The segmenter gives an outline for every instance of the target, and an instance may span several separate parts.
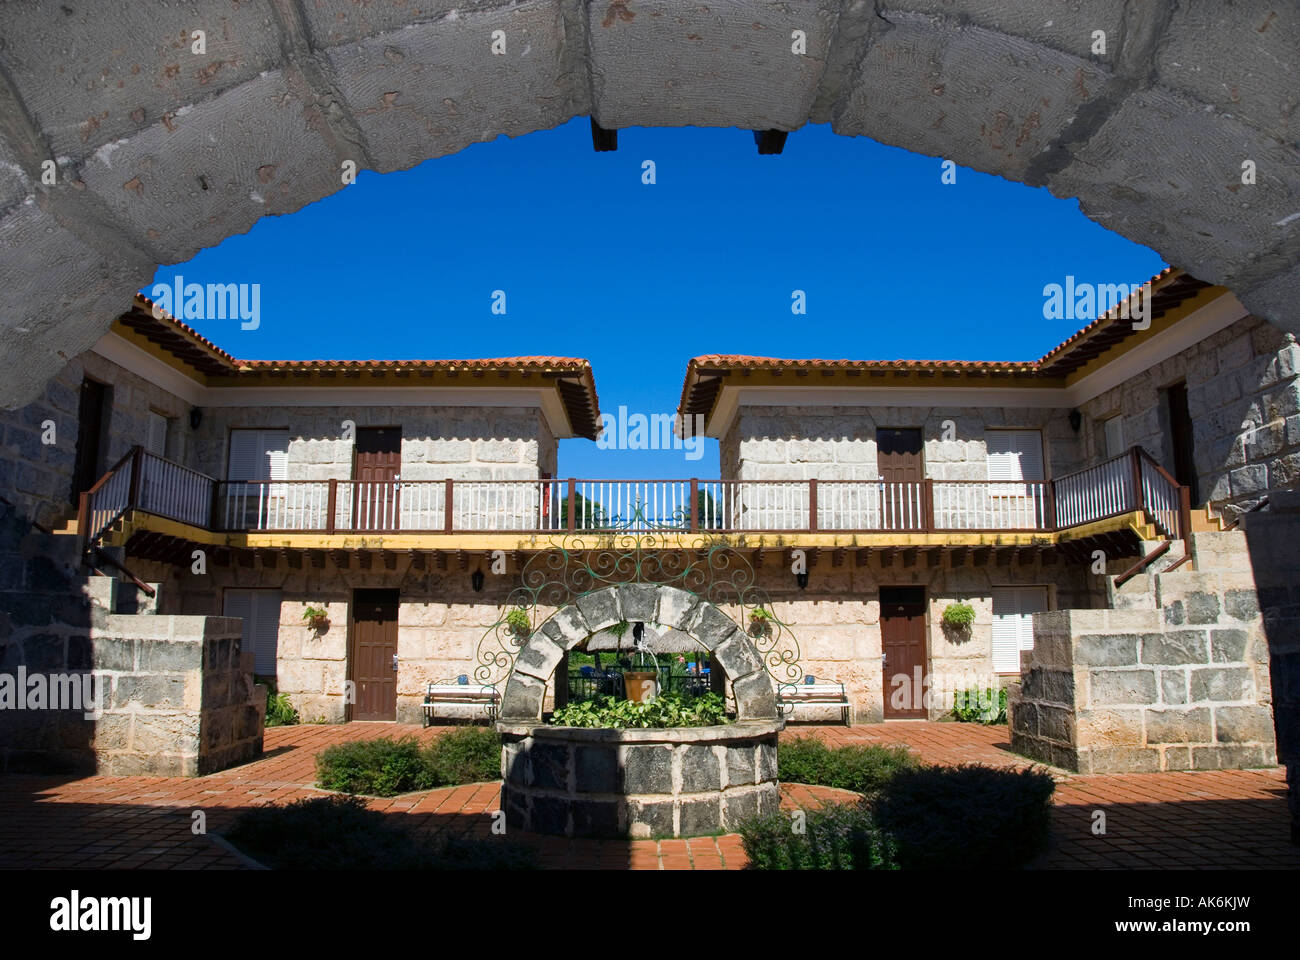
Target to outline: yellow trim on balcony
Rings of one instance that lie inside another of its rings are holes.
[[[206,545],[238,549],[384,551],[538,551],[548,549],[570,535],[563,531],[540,534],[507,531],[495,532],[414,533],[217,532],[132,510],[106,533],[102,541],[109,546],[123,546],[137,533],[155,533]],[[721,543],[740,549],[827,549],[961,547],[1022,547],[1052,545],[1131,529],[1141,540],[1159,539],[1159,534],[1140,512],[1131,512],[1061,531],[847,532],[725,533],[715,534],[660,532],[652,534],[655,550],[698,549]],[[625,542],[629,534],[612,535],[598,531],[579,531],[573,534],[592,550]]]

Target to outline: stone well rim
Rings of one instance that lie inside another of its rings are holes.
[[[773,720],[744,720],[726,724],[686,727],[642,728],[592,728],[554,725],[530,721],[500,721],[495,725],[499,733],[512,736],[529,737],[540,740],[561,740],[569,742],[602,743],[696,743],[744,740],[775,735],[785,728],[785,719],[780,718]]]

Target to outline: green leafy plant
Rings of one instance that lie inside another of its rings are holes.
[[[328,612],[325,607],[308,604],[304,609],[302,615],[302,621],[314,630],[321,631],[329,625]]]
[[[949,603],[944,609],[942,615],[942,621],[945,627],[953,630],[962,631],[969,630],[975,622],[976,614],[973,606],[964,602]]]
[[[799,737],[778,743],[778,768],[784,781],[840,788],[869,794],[877,791],[900,771],[918,769],[919,761],[905,746],[863,745],[855,744],[832,748],[816,737]]]
[[[878,827],[870,809],[865,802],[847,804],[831,804],[806,812],[802,832],[795,832],[790,813],[778,811],[742,822],[738,828],[751,870],[855,870],[894,869],[891,843]]]
[[[316,757],[317,786],[349,793],[385,796],[443,786],[494,780],[500,777],[501,740],[495,730],[466,727],[442,734],[423,747],[412,737],[352,741],[327,748]]]
[[[876,821],[893,842],[895,859],[903,869],[990,870],[1019,868],[1045,849],[1049,836],[1054,781],[1048,773],[1036,769],[1010,770],[974,765],[951,767],[937,766],[899,772],[883,786],[875,804]]]
[[[277,692],[273,686],[268,685],[267,702],[265,721],[265,726],[270,727],[288,725],[296,725],[300,723],[300,716],[287,695]]]
[[[552,725],[592,728],[653,728],[709,726],[727,723],[724,700],[717,694],[710,692],[689,700],[677,694],[663,694],[651,701],[639,703],[607,697],[570,704],[555,711],[549,721]]]
[[[511,633],[521,637],[528,635],[531,631],[531,622],[527,611],[522,608],[514,608],[507,613],[505,622]]]
[[[960,722],[978,722],[986,725],[1005,724],[1007,720],[1007,693],[1005,688],[996,689],[990,688],[972,688],[955,692],[952,713],[954,719]]]
[[[771,619],[771,615],[763,607],[759,606],[750,611],[750,617],[751,621],[768,621]]]
[[[626,634],[630,626],[627,620],[622,620],[608,628],[608,632],[616,638],[621,641]]]
[[[356,869],[451,870],[458,869],[481,870],[535,869],[538,861],[534,848],[504,838],[432,837],[408,827],[405,814],[386,814],[370,809],[358,797],[315,797],[288,804],[258,807],[241,814],[225,837],[248,855],[272,868],[289,870]]]

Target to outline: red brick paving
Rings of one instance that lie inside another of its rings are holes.
[[[313,786],[315,754],[328,745],[352,739],[411,734],[424,741],[446,730],[378,724],[277,727],[266,731],[266,754],[258,761],[202,778],[88,777],[75,779],[13,775],[0,778],[0,868],[172,869],[240,869],[240,858],[191,829],[193,811],[204,811],[209,832],[228,828],[238,810],[324,794]],[[1300,849],[1290,844],[1282,771],[1268,770],[1093,776],[1058,774],[1051,850],[1034,866],[1059,869],[1300,868]],[[741,869],[746,863],[737,835],[655,841],[574,840],[525,835],[537,848],[543,869]],[[804,727],[788,730],[783,736],[813,735],[832,743],[897,743],[906,745],[926,763],[1023,767],[1030,762],[1009,752],[1006,728],[952,723],[906,722],[851,727]],[[372,808],[413,818],[421,832],[489,833],[491,813],[499,808],[499,782],[447,788],[370,801]],[[850,792],[783,783],[783,808],[855,799]],[[1093,834],[1096,810],[1105,814],[1105,834]]]

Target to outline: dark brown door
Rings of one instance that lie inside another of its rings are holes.
[[[1165,395],[1169,420],[1173,461],[1173,473],[1179,484],[1189,487],[1193,504],[1199,503],[1193,441],[1193,426],[1189,409],[1186,385],[1181,382],[1167,388]]]
[[[110,403],[110,387],[89,379],[84,379],[81,388],[78,415],[78,429],[74,469],[73,485],[70,493],[71,501],[75,506],[79,501],[79,495],[96,483],[102,472],[110,465],[102,463],[102,446]]]
[[[357,430],[354,469],[353,527],[359,530],[395,530],[399,528],[399,479],[401,466],[401,427],[363,428]]]
[[[396,719],[398,662],[397,655],[399,593],[395,590],[358,590],[354,592],[352,620],[351,670],[355,688],[355,703],[352,710],[352,719],[360,721],[391,721]]]
[[[924,528],[924,512],[921,501],[923,473],[921,429],[912,428],[898,429],[878,429],[877,434],[877,464],[883,484],[881,494],[881,528],[888,530],[918,530]]]
[[[923,587],[882,587],[880,591],[880,623],[882,640],[884,688],[884,718],[889,719],[924,718],[928,715],[924,703],[926,666],[925,597]]]

